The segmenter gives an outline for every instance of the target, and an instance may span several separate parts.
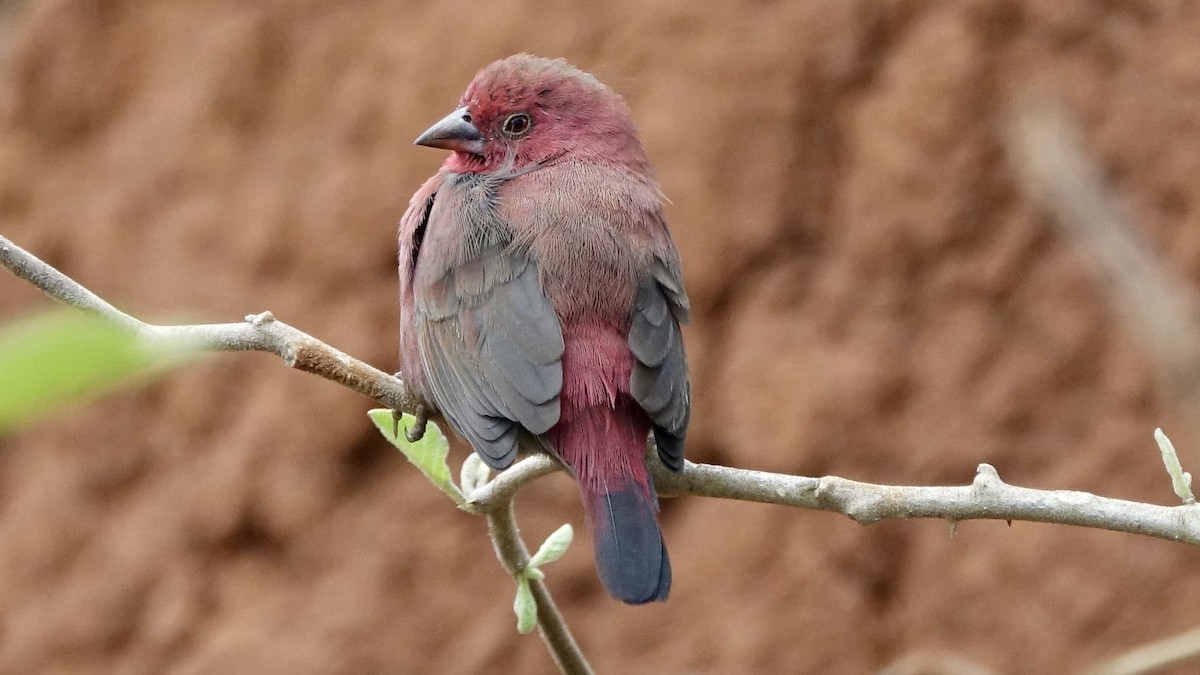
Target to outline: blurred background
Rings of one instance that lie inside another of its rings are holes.
[[[1085,143],[1168,268],[1194,281],[1200,274],[1200,15],[1196,2],[1019,0],[684,3],[674,0],[559,3],[39,0],[5,3],[0,39],[0,232],[123,308],[152,321],[233,321],[262,309],[388,372],[397,368],[396,224],[413,192],[445,157],[410,141],[450,110],[478,67],[519,50],[566,58],[626,95],[662,181],[694,308],[687,338],[695,392],[689,458],[758,469],[903,484],[965,484],[986,460],[1010,483],[1175,504],[1151,434],[1188,418],[1156,390],[1151,363],[1136,334],[1115,317],[1088,263],[1021,190],[1002,142],[1014,100],[1052,94],[1080,121]],[[262,354],[227,354],[0,437],[0,673],[204,673],[549,672],[553,666],[538,637],[515,634],[511,582],[493,556],[483,520],[459,512],[380,438],[363,413],[371,402]],[[1024,523],[916,521],[860,526],[838,515],[697,498],[665,502],[662,517],[676,572],[670,601],[632,609],[608,599],[596,579],[586,537],[549,570],[549,584],[594,666],[605,673],[866,673],[913,654],[951,653],[1006,673],[1074,671],[1157,637],[1200,625],[1200,552],[1136,536]],[[574,485],[558,474],[523,491],[517,512],[530,542],[583,517]],[[49,305],[35,289],[0,273],[0,321]],[[1200,467],[1200,437],[1174,432],[1186,469]]]

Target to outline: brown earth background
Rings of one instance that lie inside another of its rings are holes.
[[[1200,278],[1200,7],[1189,1],[1010,0],[946,2],[851,0],[721,3],[621,0],[604,3],[38,0],[9,7],[0,37],[0,231],[126,309],[155,320],[230,321],[263,309],[387,371],[396,368],[395,226],[410,194],[444,157],[410,141],[452,107],[478,66],[518,50],[569,58],[627,96],[659,172],[695,309],[687,337],[695,389],[689,458],[776,471],[906,484],[965,484],[984,460],[1011,483],[1173,503],[1150,432],[1181,422],[1155,391],[1149,362],[1135,335],[1114,317],[1085,261],[1019,189],[1001,142],[1011,103],[1029,92],[1051,92],[1079,118],[1087,145],[1171,270]],[[553,667],[537,637],[515,634],[511,583],[493,557],[482,520],[459,512],[381,440],[363,415],[370,402],[261,354],[227,354],[0,438],[0,673],[546,673]],[[1200,554],[1191,548],[1133,536],[1024,523],[978,522],[888,522],[864,528],[838,515],[686,497],[665,503],[662,517],[676,572],[670,602],[633,609],[609,600],[597,583],[586,537],[549,570],[549,583],[591,660],[602,673],[864,673],[926,649],[953,652],[1005,673],[1069,673],[1158,636],[1200,625]],[[582,516],[573,484],[560,474],[522,492],[517,511],[531,542]],[[34,289],[0,273],[0,318],[10,318],[48,305]],[[1200,438],[1175,436],[1195,471]]]

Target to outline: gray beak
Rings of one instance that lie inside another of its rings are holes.
[[[449,150],[479,155],[483,155],[483,138],[477,127],[472,123],[470,113],[467,107],[463,107],[456,110],[437,122],[415,140],[413,144],[429,147]]]

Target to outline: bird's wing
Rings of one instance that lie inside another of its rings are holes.
[[[411,389],[425,397],[429,396],[419,356],[414,296],[415,268],[427,229],[429,217],[435,197],[444,180],[444,175],[440,172],[431,177],[414,195],[400,222],[398,236],[399,250],[398,259],[400,290],[400,374]]]
[[[678,265],[672,258],[657,258],[652,266],[650,276],[639,285],[635,299],[629,338],[630,347],[636,359],[631,378],[631,392],[635,400],[646,412],[652,421],[660,459],[672,470],[679,471],[683,468],[684,440],[690,413],[690,387],[680,323],[686,322],[689,308]]]
[[[559,421],[564,343],[559,320],[540,284],[537,265],[523,250],[512,245],[502,227],[464,228],[457,260],[452,256],[436,256],[418,261],[415,289],[419,352],[428,387],[440,411],[492,468],[505,469],[516,457],[518,434],[522,428],[535,435],[543,434]],[[466,208],[434,208],[428,228],[463,228]]]

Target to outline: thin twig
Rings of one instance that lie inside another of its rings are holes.
[[[530,588],[537,604],[538,631],[561,672],[570,675],[589,675],[593,672],[542,580],[529,579]],[[511,493],[500,493],[504,498],[489,502],[490,508],[486,513],[489,530],[496,554],[510,575],[517,576],[529,562],[530,555],[520,535],[514,513]],[[531,479],[544,474],[526,470],[522,475]],[[558,467],[546,459],[552,471]]]
[[[896,486],[861,482],[835,476],[807,477],[688,462],[681,473],[673,473],[656,461],[649,464],[657,492],[664,497],[687,495],[732,499],[842,513],[864,526],[886,519],[937,518],[955,523],[967,520],[993,520],[1043,522],[1138,534],[1200,546],[1200,505],[1164,506],[1098,496],[1087,492],[1025,488],[1004,483],[991,465],[981,463],[970,486]],[[505,502],[525,484],[557,470],[557,464],[542,456],[533,456],[515,464],[473,495],[470,501],[485,511],[493,502]]]
[[[660,492],[709,496],[796,506],[842,513],[863,525],[894,518],[938,518],[953,522],[982,519],[1054,523],[1131,533],[1200,545],[1200,509],[1195,505],[1164,506],[1103,497],[1086,492],[1024,488],[1004,483],[991,465],[979,464],[974,481],[968,486],[895,486],[866,483],[833,476],[809,478],[690,463],[680,475],[655,466],[654,479]]]
[[[547,455],[538,453],[530,456],[514,464],[467,496],[468,503],[479,513],[487,513],[512,500],[520,488],[538,478],[554,473],[562,466]]]
[[[242,323],[187,325],[156,325],[146,323],[119,310],[80,284],[0,235],[0,265],[28,281],[51,297],[129,330],[147,341],[183,345],[199,351],[260,351],[277,355],[289,366],[339,383],[391,409],[415,414],[422,401],[405,387],[403,381],[352,357],[289,325],[277,320],[268,312],[247,316]]]
[[[149,325],[119,310],[77,282],[0,235],[0,263],[18,277],[24,279],[51,297],[71,306],[137,333],[144,333],[150,329]]]
[[[840,512],[864,524],[887,518],[931,517],[957,521],[981,518],[1059,523],[1134,533],[1200,545],[1200,514],[1193,505],[1161,506],[1101,497],[1084,492],[1039,490],[1006,485],[991,466],[981,465],[972,486],[953,487],[892,486],[864,483],[837,477],[805,477],[691,463],[678,475],[653,462],[655,484],[662,494],[688,494],[764,502]],[[146,324],[112,307],[77,283],[0,236],[0,263],[56,298],[128,327],[153,339],[192,340],[200,348],[215,350],[257,350],[278,354],[287,364],[338,382],[388,407],[413,413],[420,402],[404,386],[402,381],[351,357],[265,314],[249,317],[247,323],[186,326],[158,326]],[[483,487],[484,493],[471,498],[485,512],[491,502],[508,501],[522,484],[556,470],[553,462],[541,454],[520,462]]]

